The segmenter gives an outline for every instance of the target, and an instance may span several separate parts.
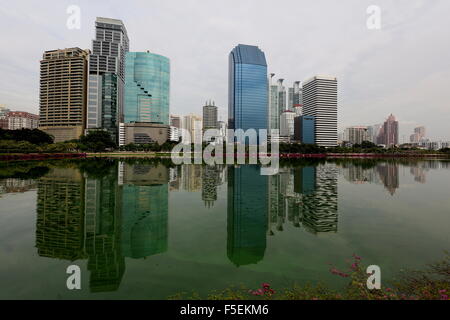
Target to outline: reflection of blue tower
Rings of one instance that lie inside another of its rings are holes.
[[[300,194],[310,194],[315,191],[316,183],[316,167],[305,167],[301,168],[294,168],[294,192]]]
[[[233,167],[229,167],[228,172],[228,223],[227,230],[228,234],[227,247],[227,254],[229,259],[237,266],[257,263],[263,259],[266,247],[266,243],[268,204],[267,194],[268,190],[268,177],[260,175],[260,167],[255,165],[248,165],[237,168]]]
[[[140,186],[136,185],[125,185],[123,188],[123,213],[122,236],[122,251],[125,256],[138,259],[161,253],[167,251],[168,231],[168,184],[161,185]]]

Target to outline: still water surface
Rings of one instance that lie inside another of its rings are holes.
[[[362,256],[364,263],[380,265],[382,272],[382,281],[391,281],[403,268],[418,268],[443,257],[444,250],[450,249],[450,161],[379,161],[297,162],[283,166],[277,176],[261,176],[259,166],[215,166],[190,165],[176,166],[164,162],[144,160],[61,160],[57,161],[2,163],[0,170],[0,299],[163,299],[180,292],[197,292],[201,294],[235,285],[243,285],[254,288],[267,281],[276,289],[296,283],[325,283],[336,288],[344,285],[345,281],[329,273],[330,263],[343,268],[354,253]],[[66,268],[74,263],[82,269],[82,290],[70,292],[66,287]]]

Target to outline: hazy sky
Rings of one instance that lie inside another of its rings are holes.
[[[12,109],[38,113],[39,63],[44,50],[79,46],[84,49],[91,49],[95,17],[100,16],[121,19],[127,27],[131,51],[149,51],[167,56],[171,61],[171,114],[201,113],[201,108],[206,100],[213,99],[219,107],[220,119],[227,120],[228,54],[238,43],[257,45],[265,52],[270,72],[276,73],[276,77],[284,78],[287,86],[296,80],[302,81],[316,74],[336,75],[339,82],[339,127],[380,123],[392,112],[400,121],[402,142],[405,135],[407,139],[415,125],[426,125],[430,138],[450,140],[450,0],[316,0],[312,1],[264,0],[164,0],[80,1],[50,0],[30,1],[13,1],[2,1],[0,12],[1,47],[0,52],[0,104],[6,104]],[[368,6],[373,4],[381,7],[381,30],[369,30],[366,25]],[[68,5],[78,5],[81,10],[81,30],[70,30],[65,26],[69,16],[66,12]]]

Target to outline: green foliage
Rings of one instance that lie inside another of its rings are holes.
[[[50,144],[54,141],[53,137],[43,131],[36,129],[28,129],[12,130],[8,130],[0,129],[0,140],[24,141],[26,141],[32,144],[37,145]]]
[[[109,133],[100,129],[99,131],[91,131],[86,135],[82,135],[79,141],[78,148],[83,151],[102,152],[108,149],[113,149],[116,147],[116,143],[112,139]]]

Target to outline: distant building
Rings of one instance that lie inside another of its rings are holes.
[[[315,121],[314,117],[310,116],[298,116],[300,117],[295,117],[294,122],[294,140],[299,141],[304,144],[315,144],[315,139],[314,134],[315,130]]]
[[[169,140],[172,142],[178,142],[180,138],[180,129],[178,127],[170,126],[169,130]]]
[[[272,83],[272,80],[275,75],[276,74],[272,73],[270,74],[269,85],[269,95],[268,100],[269,98],[268,119],[268,127],[269,131],[268,134],[271,135],[270,129],[271,130],[279,130],[280,128],[280,115],[281,113],[279,108],[278,97],[278,85]]]
[[[417,144],[421,142],[426,136],[426,128],[423,126],[422,126],[414,129],[414,134],[410,136],[410,142],[414,144]]]
[[[268,129],[268,94],[267,65],[265,55],[258,47],[254,46],[240,44],[232,50],[229,56],[229,119],[228,124],[230,129],[234,130],[241,129],[245,131],[249,129],[255,129],[258,133],[259,129]],[[236,137],[237,142],[244,142],[244,137]]]
[[[369,126],[367,132],[368,137],[368,141],[369,141],[375,144],[378,144],[378,137],[380,133],[382,126],[381,124],[374,124],[376,125]]]
[[[378,138],[378,144],[382,144],[388,148],[393,146],[397,146],[399,143],[399,124],[394,115],[391,114],[388,118],[384,123],[383,127],[381,129]]]
[[[160,145],[164,144],[169,138],[169,126],[164,124],[150,123],[145,123],[134,122],[130,123],[121,123],[119,127],[119,146],[127,145],[131,143],[138,144],[142,144],[157,143]]]
[[[124,122],[148,122],[159,123],[169,125],[170,83],[170,60],[163,56],[148,52],[127,52],[125,62],[126,69],[125,76],[125,92],[124,115]]]
[[[39,116],[37,115],[26,112],[16,111],[12,111],[7,114],[8,124],[8,129],[10,130],[27,129],[33,129],[38,128],[39,122]]]
[[[208,103],[207,101],[203,107],[203,131],[205,131],[209,129],[218,129],[218,109],[214,102],[209,101]]]
[[[336,146],[338,137],[337,130],[337,78],[328,76],[316,76],[303,83],[303,115],[315,117],[315,141],[319,146],[330,147]]]
[[[170,115],[170,126],[177,127],[175,128],[181,129],[182,127],[182,121],[180,116],[176,115]]]
[[[78,48],[68,48],[70,49],[54,50],[44,52],[43,57],[40,63],[40,95],[39,128],[49,134],[54,136],[56,142],[60,142],[68,140],[77,139],[83,134],[85,130],[87,73],[89,51]]]
[[[288,103],[287,108],[292,111],[296,112],[296,108],[297,108],[301,107],[302,103],[302,89],[300,86],[300,81],[295,81],[292,88],[289,88],[288,93]]]
[[[203,134],[202,130],[203,126],[203,121],[201,117],[193,114],[189,114],[191,115],[184,116],[183,119],[182,129],[191,136],[189,141],[191,143],[196,143],[201,144],[202,142]],[[183,138],[183,142],[188,142],[187,137],[183,135],[182,138]]]
[[[281,114],[280,119],[280,136],[288,138],[289,140],[293,138],[294,136],[294,119],[296,115],[293,111],[287,110],[286,110]]]
[[[345,129],[344,140],[345,141],[353,145],[356,144],[360,144],[364,141],[369,141],[368,130],[369,129],[365,126],[352,126],[354,127],[349,127]]]

